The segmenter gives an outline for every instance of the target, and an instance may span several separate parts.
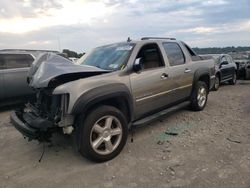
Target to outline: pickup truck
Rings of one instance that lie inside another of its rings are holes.
[[[145,37],[140,40],[116,43],[96,48],[80,59],[80,65],[70,64],[63,58],[54,54],[44,54],[34,62],[29,74],[29,85],[37,91],[37,101],[33,104],[28,104],[22,109],[11,112],[11,121],[22,134],[30,140],[35,139],[42,141],[50,141],[52,134],[57,131],[61,131],[65,134],[72,134],[76,139],[77,147],[81,154],[91,160],[100,162],[110,160],[118,155],[126,144],[129,130],[133,127],[146,124],[176,109],[189,105],[193,111],[202,111],[206,105],[209,91],[214,84],[215,74],[215,65],[213,59],[203,59],[199,56],[185,43],[172,38]]]

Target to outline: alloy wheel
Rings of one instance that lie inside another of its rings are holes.
[[[198,90],[197,101],[198,99],[198,104],[201,108],[202,107],[205,105],[207,98],[207,92],[205,87],[201,86]]]
[[[90,136],[90,142],[91,146],[95,152],[101,155],[107,155],[113,152],[119,145],[121,141],[122,137],[122,126],[120,121],[114,116],[109,115],[101,118],[97,121],[96,122],[92,128]]]

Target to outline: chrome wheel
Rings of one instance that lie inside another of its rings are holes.
[[[201,86],[198,90],[197,101],[198,99],[198,104],[201,108],[202,107],[205,105],[207,98],[207,92],[205,87]]]
[[[108,115],[110,116],[105,116],[96,121],[96,122],[92,128],[90,136],[90,142],[91,146],[95,152],[101,155],[107,155],[113,152],[119,145],[121,141],[122,137],[122,126],[120,121],[114,116]]]

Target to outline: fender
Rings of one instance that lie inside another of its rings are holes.
[[[114,98],[122,98],[126,103],[129,111],[129,115],[132,121],[133,117],[133,107],[133,98],[129,90],[126,85],[119,83],[114,83],[112,84],[106,85],[98,87],[88,91],[89,92],[84,93],[79,97],[74,105],[72,110],[72,114],[75,114],[84,113],[92,106],[103,101]]]
[[[209,83],[208,88],[210,88],[211,83],[210,85],[211,80],[210,76],[210,72],[209,68],[205,67],[204,67],[197,69],[194,74],[193,85],[193,89],[195,85],[195,83],[197,83],[202,76],[208,76],[209,78]]]

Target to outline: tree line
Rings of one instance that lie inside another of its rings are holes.
[[[63,49],[62,53],[66,54],[68,58],[69,57],[73,57],[78,58],[82,57],[85,53],[84,52],[82,53],[78,53],[74,51],[72,51],[68,49]]]
[[[231,46],[233,47],[214,47],[204,48],[200,48],[196,47],[192,48],[197,54],[220,54],[232,52],[237,52],[250,51],[250,47],[237,47]]]

